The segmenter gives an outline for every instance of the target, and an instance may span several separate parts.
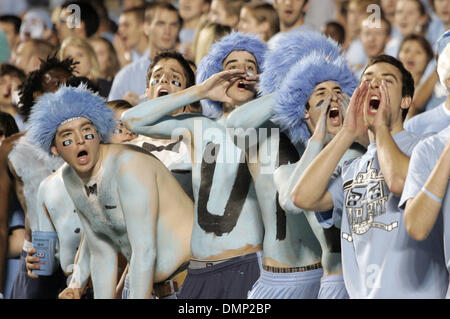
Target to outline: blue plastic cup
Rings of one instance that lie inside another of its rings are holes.
[[[39,262],[40,268],[39,270],[33,270],[32,273],[41,276],[49,276],[53,274],[55,263],[55,257],[56,245],[58,237],[56,232],[38,231],[32,231],[32,241],[34,249],[38,252],[34,256],[41,258]]]

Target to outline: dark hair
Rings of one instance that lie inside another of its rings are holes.
[[[0,77],[7,75],[11,75],[11,76],[19,78],[22,83],[25,80],[26,76],[23,70],[20,69],[13,65],[7,63],[3,63],[1,64],[0,65]]]
[[[16,35],[19,34],[22,21],[20,17],[13,15],[1,15],[0,18],[0,22],[13,24],[14,26],[14,30]]]
[[[164,52],[156,56],[153,60],[147,72],[146,81],[147,87],[153,72],[153,68],[162,60],[167,59],[173,59],[179,62],[184,70],[185,76],[187,81],[186,88],[195,85],[195,77],[190,65],[186,60],[181,54],[177,52],[173,52],[169,51],[170,52]]]
[[[145,20],[150,24],[154,18],[156,10],[159,9],[163,9],[174,12],[177,14],[180,29],[183,23],[183,20],[179,13],[179,12],[176,7],[169,3],[163,2],[154,2],[147,4],[145,8]]]
[[[66,83],[67,86],[76,87],[77,87],[81,84],[85,84],[86,86],[86,88],[95,93],[99,93],[99,89],[97,85],[92,81],[86,77],[80,77],[73,75],[69,77]]]
[[[96,10],[88,2],[82,1],[72,1],[68,0],[60,7],[65,10],[69,5],[74,4],[80,6],[80,20],[85,24],[85,29],[86,37],[90,37],[97,32],[100,24],[100,18]]]
[[[339,23],[335,21],[331,21],[326,23],[324,31],[324,34],[327,28],[333,28],[335,31],[337,38],[333,39],[341,45],[345,42],[346,33],[344,27]],[[331,36],[327,34],[327,36],[331,37]]]
[[[8,113],[1,111],[0,112],[0,129],[2,129],[5,137],[8,137],[14,134],[19,132],[18,126],[17,125],[13,117],[13,116]]]
[[[416,34],[411,34],[405,37],[404,37],[401,43],[399,48],[399,52],[400,52],[404,44],[409,41],[418,41],[426,53],[427,57],[428,57],[427,62],[428,63],[434,56],[434,52],[432,48],[432,47],[428,41],[424,36]]]
[[[106,105],[114,111],[123,110],[127,110],[133,107],[128,101],[120,99],[116,100],[114,100],[106,102],[105,103]]]
[[[369,62],[366,66],[362,74],[363,76],[368,67],[378,63],[387,63],[392,65],[397,68],[400,72],[402,76],[402,97],[409,97],[413,98],[414,94],[414,81],[412,76],[410,72],[403,66],[402,62],[395,58],[391,56],[382,54],[384,55],[379,55],[371,58]],[[403,120],[405,119],[409,109],[402,109],[402,116]]]
[[[32,108],[35,102],[34,97],[34,93],[37,92],[42,91],[42,82],[44,74],[53,69],[61,69],[66,71],[72,75],[76,62],[75,64],[72,58],[67,58],[62,61],[58,60],[55,56],[50,56],[45,61],[41,60],[42,62],[39,69],[35,71],[31,72],[19,88],[20,92],[19,93],[20,97],[19,104],[19,112],[23,117],[26,122],[30,114]]]

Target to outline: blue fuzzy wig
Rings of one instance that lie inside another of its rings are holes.
[[[33,108],[28,123],[28,130],[27,134],[31,143],[50,153],[50,148],[58,127],[66,120],[79,117],[89,119],[95,127],[100,137],[101,142],[108,142],[111,133],[117,124],[114,118],[114,112],[104,104],[104,99],[88,90],[84,84],[77,87],[70,87],[62,86],[54,93],[48,93],[41,96]]]
[[[338,57],[341,49],[337,42],[316,31],[303,31],[301,32],[288,32],[280,37],[275,48],[267,51],[262,69],[262,73],[260,77],[260,90],[263,95],[269,94],[274,92],[280,88],[281,84],[291,68],[297,61],[308,55],[313,51],[319,51],[329,56],[332,60]]]
[[[293,144],[301,141],[305,142],[309,139],[311,135],[304,119],[306,112],[306,105],[316,86],[320,83],[327,81],[337,82],[340,86],[343,92],[350,96],[352,95],[358,83],[353,74],[346,64],[345,59],[341,56],[334,60],[331,59],[322,52],[312,52],[311,54],[297,62],[290,70],[282,84],[276,97],[276,104],[273,109],[273,120],[280,125],[281,129],[287,131]]]
[[[227,56],[233,51],[246,51],[252,54],[256,59],[258,65],[259,73],[264,60],[264,55],[267,48],[264,42],[259,39],[258,36],[240,33],[241,32],[233,32],[230,34],[223,37],[220,41],[213,44],[210,49],[208,54],[199,63],[197,70],[196,82],[201,83],[213,75],[222,71],[223,69],[222,63]],[[203,115],[214,118],[220,117],[222,113],[222,107],[220,102],[205,99],[201,100]]]

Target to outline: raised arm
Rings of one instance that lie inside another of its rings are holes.
[[[291,193],[291,199],[295,205],[305,210],[320,211],[325,211],[333,208],[333,201],[331,196],[327,189],[330,179],[340,160],[346,151],[358,137],[363,136],[367,131],[367,127],[364,122],[364,116],[363,111],[365,98],[367,93],[368,83],[363,83],[361,87],[357,88],[351,99],[343,127],[339,132],[312,162],[304,172]]]
[[[142,171],[142,167],[149,167],[149,161],[141,154],[122,166],[123,173],[119,175],[117,184],[120,201],[126,223],[128,238],[131,246],[132,252],[129,264],[130,294],[130,299],[139,298],[150,298],[153,285],[155,266],[157,251],[157,243],[156,224],[158,216],[159,203],[158,196],[157,176],[155,170],[149,169]]]
[[[421,190],[419,190],[416,196],[407,200],[404,217],[405,225],[410,236],[417,240],[423,240],[427,238],[435,223],[442,205],[442,201],[445,195],[449,193],[448,185],[450,178],[450,139],[449,139],[443,152]],[[418,170],[423,170],[423,161],[427,160],[426,154],[414,153],[411,162],[411,169],[412,173]],[[407,182],[415,183],[415,180],[409,180],[412,178],[409,174]],[[419,181],[418,184],[417,187],[421,187]]]
[[[227,127],[234,128],[241,128],[245,130],[251,128],[256,128],[258,127],[268,120],[269,120],[272,114],[272,109],[275,104],[275,98],[276,92],[258,98],[251,101],[237,108],[232,112],[230,114],[227,119]]]
[[[381,170],[389,190],[396,195],[400,196],[403,190],[409,164],[409,157],[407,156],[399,149],[392,136],[388,124],[388,117],[390,110],[390,103],[385,82],[383,81],[381,85],[381,99],[378,111],[375,117],[374,125],[371,129],[375,134],[377,146],[377,154],[379,161]]]
[[[162,118],[166,115],[182,107],[206,98],[217,101],[233,104],[235,102],[226,95],[226,91],[232,82],[241,77],[244,72],[240,70],[230,70],[217,73],[204,82],[188,88],[182,91],[153,99],[140,104],[128,110],[122,114],[122,121],[126,127],[136,133],[145,135],[160,134],[164,134],[170,136],[174,130],[180,126],[180,124],[176,117],[166,118]],[[151,128],[157,124],[163,119],[166,124],[159,128]]]
[[[280,206],[288,213],[299,213],[303,211],[292,203],[291,196],[290,196],[301,176],[308,166],[314,159],[320,153],[327,141],[327,132],[326,128],[328,99],[322,106],[320,115],[316,127],[300,160],[296,164],[282,165],[274,172],[274,179],[279,195]]]

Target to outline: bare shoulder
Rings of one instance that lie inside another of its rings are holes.
[[[108,154],[112,155],[115,159],[115,163],[121,166],[124,165],[128,167],[131,166],[132,170],[137,170],[145,168],[146,170],[162,166],[164,166],[156,157],[146,150],[138,146],[129,144],[108,144]]]
[[[25,135],[25,132],[20,132],[15,134],[14,134],[5,139],[1,144],[0,151],[0,159],[6,161],[7,158],[12,149],[15,145],[18,139]]]

